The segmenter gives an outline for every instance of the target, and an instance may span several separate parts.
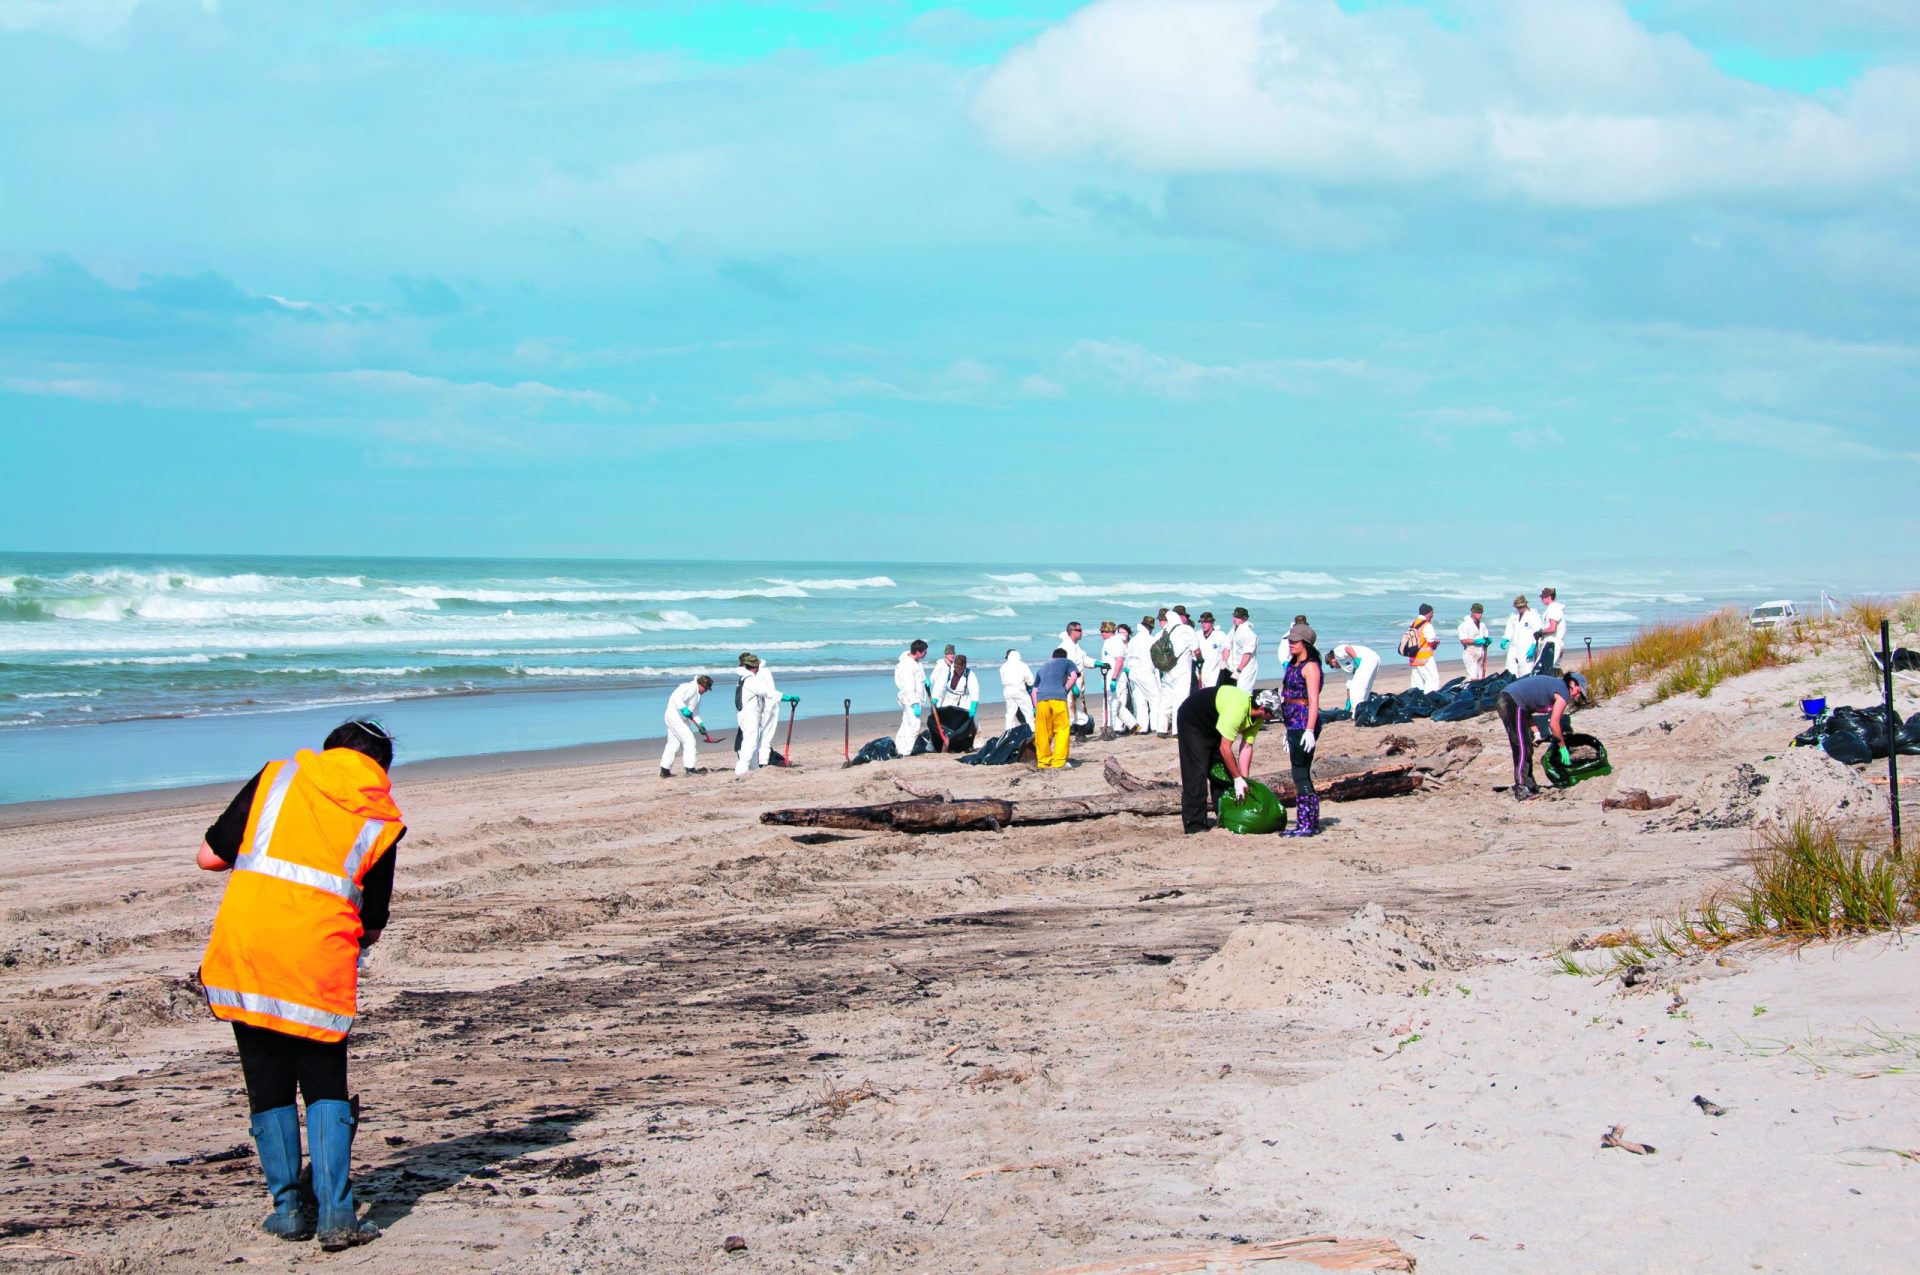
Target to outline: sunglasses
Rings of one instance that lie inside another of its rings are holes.
[[[391,741],[393,738],[387,728],[378,719],[372,718],[355,719],[352,724],[365,730],[379,738]]]

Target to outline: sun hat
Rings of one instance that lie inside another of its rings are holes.
[[[1289,642],[1298,641],[1310,645],[1317,645],[1317,632],[1309,625],[1301,623],[1295,623],[1288,631],[1287,638]]]

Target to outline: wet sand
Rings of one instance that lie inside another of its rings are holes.
[[[798,749],[795,769],[659,780],[656,744],[400,773],[397,793],[411,823],[389,937],[370,954],[352,1066],[367,1115],[356,1152],[363,1201],[389,1235],[341,1260],[365,1270],[1028,1270],[1328,1230],[1392,1240],[1429,1270],[1905,1269],[1919,1235],[1905,1150],[1920,1146],[1910,1079],[1920,1024],[1910,993],[1920,956],[1883,942],[1678,963],[1637,986],[1557,975],[1542,957],[1568,941],[1684,907],[1736,872],[1757,824],[1808,805],[1841,819],[1883,813],[1886,790],[1812,752],[1788,752],[1798,687],[1846,685],[1837,655],[1725,683],[1711,698],[1640,707],[1632,695],[1581,716],[1611,746],[1617,774],[1523,807],[1500,795],[1506,749],[1496,721],[1324,732],[1323,757],[1374,757],[1390,733],[1426,749],[1463,733],[1487,745],[1476,762],[1431,793],[1327,806],[1328,832],[1314,840],[1180,835],[1175,820],[1137,816],[941,836],[791,831],[758,822],[770,807],[900,800],[893,781],[1019,800],[1104,793],[1103,759],[1155,778],[1174,772],[1172,744],[1154,738],[1076,743],[1076,769],[974,768],[935,755],[844,771],[837,722]],[[5,941],[0,953],[0,1244],[7,1259],[77,1270],[297,1269],[319,1256],[253,1230],[266,1202],[247,1143],[245,1105],[228,1029],[207,1019],[191,979],[223,881],[192,869],[193,848],[230,789],[70,802],[0,828]],[[1665,811],[1607,812],[1600,801],[1628,785],[1682,798]],[[1599,1144],[1614,1123],[1658,1150],[1644,1157]],[[1728,1109],[1712,1118],[1689,1101],[1698,1092]]]

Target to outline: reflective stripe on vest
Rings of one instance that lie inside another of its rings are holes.
[[[362,890],[355,882],[361,863],[376,843],[387,823],[374,819],[366,820],[344,862],[345,875],[330,874],[319,869],[274,858],[269,852],[278,817],[298,767],[290,760],[281,766],[262,806],[250,851],[236,858],[232,870],[254,872],[317,889],[345,900],[357,910],[362,903]]]
[[[276,997],[206,985],[205,990],[209,1004],[275,1017],[287,1021],[344,1034],[350,1030],[354,1021],[352,1015],[343,1015]]]

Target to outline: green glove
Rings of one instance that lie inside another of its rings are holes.
[[[922,712],[922,706],[916,703],[912,708],[913,713],[916,718],[920,717]]]
[[[1564,766],[1571,766],[1571,761],[1570,752],[1564,744],[1558,747],[1557,752],[1559,762]]]
[[[978,701],[970,701],[968,708],[968,713],[970,717],[977,715]]]
[[[783,694],[781,698],[781,702],[795,704],[800,703],[798,695],[788,694]]]
[[[692,711],[688,708],[682,707],[679,711],[686,720],[695,720]]]
[[[1509,640],[1503,638],[1500,642],[1499,646],[1502,651],[1506,651],[1510,645]]]

